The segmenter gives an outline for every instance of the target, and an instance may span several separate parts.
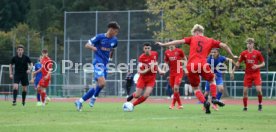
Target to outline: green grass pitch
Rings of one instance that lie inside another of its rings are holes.
[[[248,112],[243,112],[241,105],[228,105],[224,108],[221,108],[220,111],[212,111],[212,115],[206,115],[201,109],[201,105],[184,105],[184,109],[180,110],[169,110],[167,104],[147,104],[147,103],[137,106],[133,112],[122,112],[122,103],[96,103],[95,108],[90,108],[87,103],[85,104],[82,112],[77,112],[73,104],[73,103],[52,102],[44,108],[36,106],[35,102],[29,103],[28,102],[26,107],[22,107],[19,102],[16,107],[11,106],[11,102],[4,101],[0,101],[0,132],[101,132],[105,131],[114,132],[170,132],[174,131],[185,132],[214,132],[218,131],[235,132],[276,132],[276,106],[264,106],[263,112],[257,112],[257,105],[250,105]]]

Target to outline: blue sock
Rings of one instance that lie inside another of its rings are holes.
[[[41,94],[37,93],[37,101],[40,102],[40,95]]]
[[[218,92],[216,96],[217,99],[220,100],[222,95],[222,92]]]
[[[94,88],[90,88],[88,92],[81,98],[85,101],[92,97],[95,92],[95,89]]]
[[[98,86],[97,85],[94,95],[94,97],[98,97],[99,95],[99,94],[103,88],[102,88]]]

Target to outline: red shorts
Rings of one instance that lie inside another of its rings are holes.
[[[156,76],[142,76],[140,75],[138,79],[136,87],[140,89],[143,89],[147,87],[152,87],[153,88],[155,84]]]
[[[210,65],[207,63],[204,64],[200,63],[194,63],[194,65],[191,64],[187,65],[188,77],[188,78],[190,81],[191,86],[194,87],[198,87],[200,82],[200,77],[198,76],[202,76],[206,81],[212,81],[214,77],[214,75],[211,70]]]
[[[51,79],[44,79],[42,76],[42,78],[39,82],[39,86],[44,87],[42,88],[47,88],[49,86],[50,80]]]
[[[179,73],[181,74],[172,75],[172,77],[170,74],[170,84],[171,88],[174,88],[175,85],[180,86],[183,76],[183,73]]]
[[[250,74],[247,73],[245,74],[244,79],[244,87],[248,87],[248,88],[252,87],[252,82],[254,82],[254,85],[257,86],[261,86],[262,84],[261,76],[259,72],[255,72],[257,73],[248,73]]]

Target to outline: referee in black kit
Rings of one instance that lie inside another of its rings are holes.
[[[32,69],[33,65],[29,57],[25,55],[24,54],[24,46],[22,45],[18,45],[16,49],[17,49],[17,55],[12,58],[10,62],[9,72],[10,74],[10,78],[13,79],[13,104],[11,105],[15,106],[16,104],[16,100],[18,92],[19,83],[21,82],[22,86],[22,105],[25,106],[25,101],[27,93],[27,86],[29,85],[28,74],[30,74]],[[13,71],[13,65],[15,65],[15,70],[13,74]]]

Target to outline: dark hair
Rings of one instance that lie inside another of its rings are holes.
[[[212,50],[215,50],[219,52],[219,48],[212,48]]]
[[[107,27],[110,28],[116,29],[120,29],[120,25],[115,21],[111,21],[108,25]]]
[[[17,49],[21,48],[24,49],[24,46],[21,44],[20,44],[15,48]]]
[[[146,42],[142,45],[146,46],[150,46],[152,45],[148,42]]]
[[[45,54],[49,52],[48,51],[47,49],[43,49],[41,52]]]

